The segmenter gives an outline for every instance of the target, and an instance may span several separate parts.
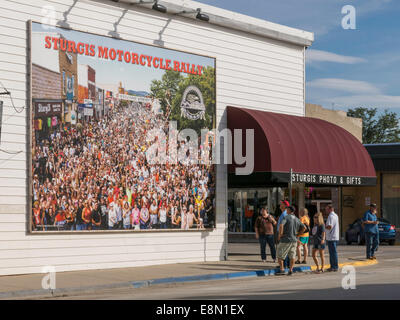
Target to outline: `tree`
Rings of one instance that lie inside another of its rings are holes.
[[[153,80],[150,87],[151,96],[159,99],[161,105],[164,112],[168,106],[167,99],[173,99],[175,96],[178,89],[179,84],[184,78],[179,72],[171,70],[167,70],[163,75],[161,80]]]
[[[170,70],[166,71],[160,80],[153,80],[150,87],[151,95],[152,96],[161,100],[160,101],[163,111],[165,111],[167,106],[166,96],[169,95],[171,103],[171,113],[169,119],[177,121],[178,129],[192,128],[200,135],[201,129],[205,128],[212,129],[215,125],[216,102],[215,83],[215,68],[209,66],[209,67],[203,69],[201,76],[191,74],[187,76],[183,76],[178,72]],[[192,120],[181,117],[181,109],[180,107],[185,89],[190,85],[194,85],[199,88],[202,94],[205,107],[205,120],[200,119],[196,120]]]
[[[358,108],[348,110],[347,115],[351,117],[361,118],[363,126],[362,135],[362,139],[364,144],[387,143],[400,142],[400,136],[399,119],[396,114],[385,109],[383,113],[377,116],[377,108],[372,108],[356,107]]]
[[[201,76],[195,75],[190,75],[182,79],[172,103],[171,120],[176,120],[178,124],[178,129],[181,130],[185,128],[193,128],[200,136],[200,130],[204,128],[212,129],[215,124],[216,103],[215,82],[215,69],[212,67],[208,67],[203,69]],[[205,119],[192,120],[181,117],[181,109],[180,107],[185,89],[190,85],[194,85],[201,91],[205,108]]]

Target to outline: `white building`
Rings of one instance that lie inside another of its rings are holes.
[[[313,34],[188,0],[167,0],[158,2],[167,7],[168,12],[164,14],[151,9],[152,4],[129,6],[137,0],[110,1],[68,0],[23,2],[10,0],[2,2],[0,22],[0,79],[11,92],[17,108],[28,106],[27,79],[27,28],[29,20],[48,22],[43,6],[55,7],[56,21],[63,21],[76,30],[107,36],[114,31],[114,24],[123,17],[116,30],[121,38],[151,45],[162,45],[167,48],[216,57],[216,77],[217,129],[227,128],[226,106],[233,106],[299,116],[305,116],[305,50],[313,41]],[[1,149],[22,152],[13,156],[0,152],[0,275],[35,273],[41,272],[44,266],[55,266],[57,271],[65,271],[139,266],[183,262],[224,260],[227,255],[227,220],[228,177],[227,166],[222,165],[217,168],[216,228],[211,231],[125,233],[27,234],[29,196],[27,192],[29,184],[27,154],[29,150],[27,139],[27,118],[29,110],[17,114],[8,97],[2,96],[4,103]],[[195,18],[195,14],[171,15],[182,10],[189,11],[199,8],[210,17],[209,23]],[[78,68],[78,83],[87,83],[87,73]],[[111,90],[107,86],[99,84],[104,90]],[[63,16],[68,13],[66,22]]]

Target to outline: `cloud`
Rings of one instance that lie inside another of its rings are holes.
[[[317,79],[307,82],[307,87],[314,88],[318,88],[327,89],[345,92],[354,93],[382,94],[381,93],[380,89],[369,83],[364,81],[350,80],[345,79],[329,78],[325,78],[321,79]]]
[[[331,78],[323,78],[310,81],[306,83],[307,89],[306,88],[307,102],[319,104],[327,106],[335,106],[344,109],[363,106],[364,107],[389,108],[400,109],[400,96],[390,95],[385,94],[382,90],[375,85],[365,81]]]
[[[350,56],[346,56],[320,50],[308,49],[306,52],[306,63],[321,62],[330,62],[347,64],[351,64],[362,63],[367,62],[367,60],[363,58]]]
[[[357,107],[362,106],[366,107],[387,108],[400,108],[400,96],[394,96],[379,94],[377,95],[362,95],[342,96],[322,99],[321,102],[328,104],[334,103],[336,105],[348,107]]]
[[[391,0],[332,0],[328,1],[320,0],[288,0],[272,1],[246,0],[246,6],[242,0],[197,0],[197,2],[204,3],[253,16],[269,21],[313,32],[315,33],[317,39],[323,35],[327,34],[333,30],[342,28],[341,21],[344,15],[341,12],[342,7],[346,5],[351,5],[355,6],[357,19],[371,15],[383,10],[387,10],[393,1]]]

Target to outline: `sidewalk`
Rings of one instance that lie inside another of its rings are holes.
[[[130,268],[67,272],[56,273],[56,291],[43,290],[41,285],[44,274],[21,275],[15,276],[0,276],[0,299],[17,298],[27,298],[50,297],[56,295],[68,295],[114,288],[133,287],[137,288],[151,285],[192,281],[220,280],[244,277],[266,276],[275,274],[277,263],[272,262],[268,255],[269,262],[261,263],[257,244],[241,244],[230,244],[229,250],[230,254],[228,261],[188,263],[174,264]],[[362,251],[358,254],[342,252],[339,247],[339,264],[346,264],[367,265],[375,262],[364,260]],[[310,256],[307,265],[295,265],[295,272],[311,272],[315,267]],[[326,255],[326,268],[328,268],[329,259]]]

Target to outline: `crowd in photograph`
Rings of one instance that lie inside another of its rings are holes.
[[[153,113],[151,104],[145,104],[130,102],[117,105],[102,119],[92,119],[74,126],[60,124],[44,137],[36,135],[32,159],[33,163],[33,191],[32,216],[33,230],[40,231],[61,230],[176,229],[205,228],[214,226],[215,190],[215,169],[213,164],[173,163],[150,164],[146,155],[152,142],[146,141],[146,133],[155,128],[161,128],[168,131],[168,121],[162,112]]]

